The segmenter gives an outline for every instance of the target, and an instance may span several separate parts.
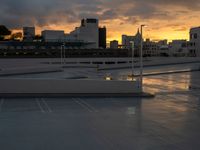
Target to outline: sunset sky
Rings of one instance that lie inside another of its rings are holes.
[[[148,25],[144,32],[144,37],[154,39],[152,40],[166,39],[170,40],[175,39],[188,39],[189,35],[189,28],[196,26],[200,26],[200,0],[1,0],[0,7],[0,24],[4,24],[11,29],[20,29],[24,26],[36,26],[38,34],[42,29],[58,29],[63,30],[67,33],[74,29],[75,27],[80,25],[80,20],[83,18],[99,18],[101,26],[106,26],[108,31],[108,41],[115,39],[121,41],[121,35],[124,34],[132,35],[136,33],[138,27],[142,24]]]

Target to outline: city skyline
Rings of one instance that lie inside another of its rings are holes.
[[[13,0],[3,0],[0,7],[2,16],[0,22],[5,25],[14,30],[19,30],[23,26],[36,26],[36,33],[40,33],[41,30],[48,29],[63,30],[67,33],[71,31],[76,27],[80,25],[80,19],[85,18],[96,18],[100,19],[100,26],[107,26],[107,31],[108,42],[115,39],[121,41],[121,34],[133,35],[136,33],[139,26],[144,23],[149,27],[145,29],[144,36],[145,38],[149,38],[154,40],[167,39],[170,41],[174,39],[189,39],[189,34],[188,34],[190,27],[199,26],[200,22],[198,18],[199,10],[198,10],[200,2],[199,0],[186,1],[180,0],[179,2],[170,0],[165,1],[161,0],[144,0],[140,1],[134,0],[119,0],[107,1],[103,0],[99,1],[95,0],[79,1],[81,0],[69,1],[62,0],[54,1],[56,0],[30,1],[20,0],[16,2]]]

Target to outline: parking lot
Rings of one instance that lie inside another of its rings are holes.
[[[57,149],[62,150],[70,149],[77,150],[83,149],[108,150],[134,150],[132,149],[143,150],[149,149],[156,150],[189,150],[187,149],[199,150],[200,145],[199,141],[200,135],[200,91],[199,87],[200,83],[200,72],[193,72],[189,73],[185,73],[154,76],[149,76],[144,79],[144,90],[155,94],[155,98],[116,98],[114,97],[100,98],[95,97],[91,98],[81,98],[77,97],[65,98],[0,98],[0,148],[3,150],[12,150],[16,149],[25,150],[42,150],[44,149],[53,150]]]

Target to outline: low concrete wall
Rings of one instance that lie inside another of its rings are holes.
[[[137,93],[141,93],[141,90],[139,86],[139,82],[137,81],[132,82],[130,81],[117,81],[95,80],[83,80],[65,79],[67,80],[59,79],[7,79],[0,79],[0,94],[53,94],[104,94],[124,94]]]
[[[54,72],[61,72],[64,70],[60,67],[56,67],[52,66],[50,68],[50,66],[48,67],[32,67],[20,68],[16,68],[8,69],[0,70],[0,76],[7,76],[16,75],[31,74],[43,73]]]

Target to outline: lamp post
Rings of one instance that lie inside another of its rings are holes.
[[[66,58],[65,47],[65,43],[63,43],[63,53],[64,57],[63,55],[64,60],[64,64],[66,64]]]
[[[131,78],[133,82],[134,76],[134,41],[129,42],[131,43],[132,57],[132,71]]]
[[[60,62],[62,66],[63,64],[63,59],[65,63],[65,56],[66,58],[65,53],[65,45],[64,42],[61,46],[61,62]]]
[[[62,57],[63,49],[63,45],[61,45],[61,50],[60,63],[62,67],[63,61],[63,55]]]
[[[140,45],[141,43],[140,50],[140,85],[142,92],[143,90],[143,27],[147,26],[143,24],[142,26],[141,24],[141,41]]]

